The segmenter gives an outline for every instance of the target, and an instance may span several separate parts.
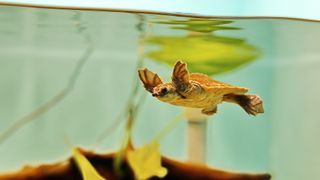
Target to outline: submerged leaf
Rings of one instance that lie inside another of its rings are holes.
[[[98,173],[91,164],[86,158],[78,149],[74,148],[72,149],[73,157],[76,163],[82,174],[84,180],[105,180],[105,178],[104,178],[98,174]]]
[[[156,141],[154,141],[149,144],[145,144],[145,145],[139,148],[134,150],[130,150],[127,155],[128,159],[128,162],[135,174],[136,178],[140,180],[144,180],[152,177],[155,176],[162,178],[167,175],[167,169],[161,166],[161,157],[159,147],[159,143]]]

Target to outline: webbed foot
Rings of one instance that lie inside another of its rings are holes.
[[[247,113],[254,116],[260,113],[264,113],[263,104],[262,100],[259,96],[255,95],[243,95],[238,97],[237,96],[238,103]]]

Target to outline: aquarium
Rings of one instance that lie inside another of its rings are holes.
[[[317,79],[320,75],[320,22],[303,19],[248,17],[214,17],[188,14],[112,9],[99,10],[82,8],[24,7],[2,4],[0,8],[0,167],[0,178],[5,179],[7,173],[16,175],[23,172],[23,167],[33,168],[67,161],[72,155],[72,147],[81,147],[90,158],[103,154],[112,154],[116,161],[126,156],[125,149],[137,149],[147,147],[149,151],[166,158],[163,168],[172,161],[183,162],[185,166],[195,164],[211,169],[216,169],[234,173],[269,174],[276,180],[289,180],[316,179],[320,168],[320,144],[317,139],[320,135],[320,119],[316,109],[320,106],[320,84]],[[250,89],[248,93],[260,96],[263,102],[264,112],[255,116],[249,115],[240,107],[231,103],[219,103],[217,112],[208,116],[191,109],[162,102],[148,92],[139,78],[138,70],[146,68],[156,73],[166,82],[171,82],[171,76],[174,64],[179,60],[187,64],[190,73],[203,73],[221,82]],[[172,171],[168,167],[153,175],[163,178]],[[156,140],[158,146],[152,146]]]

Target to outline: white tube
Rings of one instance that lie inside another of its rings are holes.
[[[197,163],[201,163],[202,164],[206,162],[206,149],[207,130],[207,116],[201,113],[201,110],[188,108],[186,111],[186,115],[188,122],[187,134],[188,142],[188,149],[187,147],[188,155],[188,160],[191,162]]]

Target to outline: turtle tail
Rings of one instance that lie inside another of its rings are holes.
[[[259,96],[255,95],[240,95],[232,94],[228,94],[224,96],[223,101],[235,103],[239,105],[250,115],[254,115],[254,116],[260,113],[264,113],[263,104],[262,100]]]

